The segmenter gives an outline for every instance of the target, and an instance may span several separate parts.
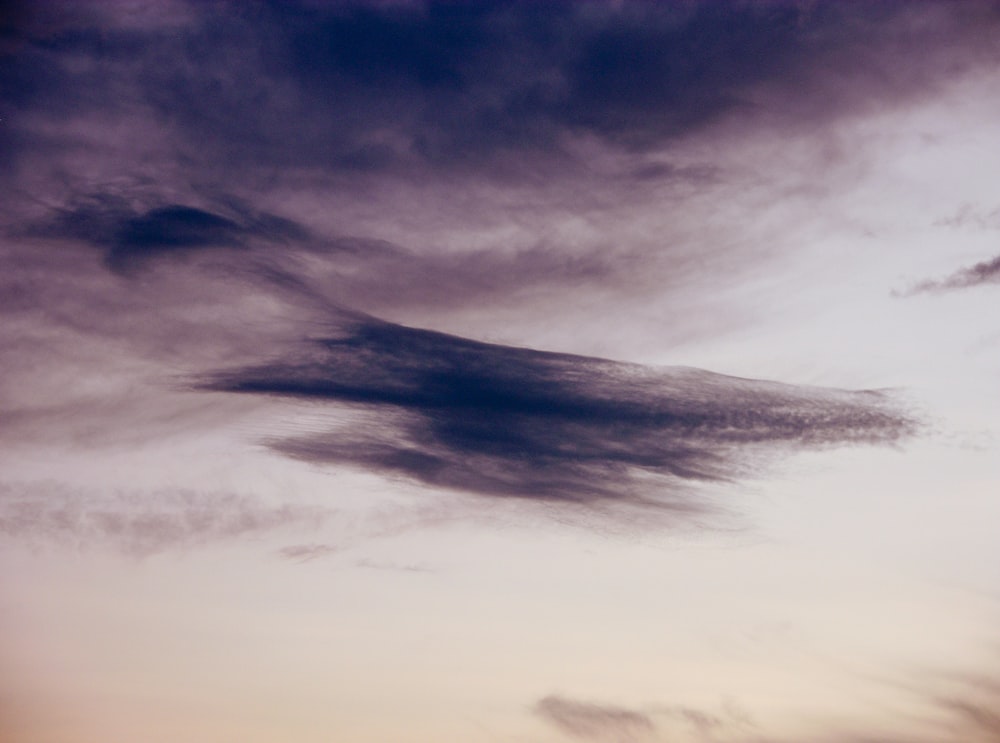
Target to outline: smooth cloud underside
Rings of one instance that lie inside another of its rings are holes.
[[[343,336],[315,342],[302,358],[217,373],[205,379],[202,388],[246,394],[284,396],[353,407],[365,413],[365,424],[346,431],[310,433],[269,442],[276,451],[309,462],[350,465],[389,475],[400,475],[430,486],[498,497],[535,499],[570,504],[652,504],[684,511],[699,507],[681,494],[685,483],[731,480],[750,473],[758,458],[777,451],[851,443],[892,443],[914,432],[916,423],[894,407],[883,392],[814,389],[735,378],[687,368],[650,368],[599,359],[496,345],[372,320],[352,326]]]

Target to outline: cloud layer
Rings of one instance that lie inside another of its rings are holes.
[[[769,480],[759,518],[772,557],[657,555],[612,549],[588,532],[550,541],[552,521],[607,531],[710,525],[724,508],[740,509],[740,488],[800,452],[851,446],[899,446],[921,431],[921,422],[886,385],[904,384],[988,415],[988,394],[955,349],[975,317],[942,314],[929,324],[884,294],[928,244],[909,238],[951,199],[997,200],[960,163],[989,147],[995,118],[962,102],[995,99],[1000,11],[992,0],[791,0],[561,1],[47,0],[5,4],[0,15],[0,460],[26,481],[52,473],[61,483],[0,485],[0,536],[11,541],[108,548],[132,556],[258,539],[278,562],[270,576],[257,573],[246,618],[303,640],[301,657],[279,642],[271,698],[311,704],[310,673],[322,673],[360,718],[409,694],[414,716],[398,723],[412,739],[454,707],[454,681],[483,648],[501,653],[502,677],[479,674],[462,699],[495,711],[502,683],[537,689],[539,665],[572,664],[582,689],[608,683],[608,659],[683,687],[685,664],[658,663],[671,635],[704,662],[697,688],[735,684],[711,635],[751,614],[797,614],[796,597],[835,561],[813,630],[850,612],[842,631],[874,646],[868,582],[840,596],[839,577],[897,568],[902,550],[940,549],[964,510],[940,507],[934,488],[952,494],[979,475],[956,458],[914,489],[896,479],[911,460],[844,457],[789,509],[790,484]],[[611,690],[608,703],[552,694],[530,707],[546,734],[586,741],[774,741],[734,708],[636,704]],[[997,686],[989,679],[936,687],[909,708],[943,723],[920,738],[886,728],[882,735],[820,730],[814,741],[906,743],[998,743]],[[914,291],[941,291],[1000,283],[1000,262],[987,238],[973,250]],[[486,554],[498,523],[544,523],[538,553]],[[1000,224],[1000,211],[963,207],[943,225],[988,230]],[[315,637],[332,637],[324,611],[335,617],[344,657],[318,666]],[[593,549],[596,572],[542,574],[537,565],[580,570],[577,549]],[[690,364],[754,376],[831,385],[823,388],[655,364]],[[858,512],[843,513],[838,483],[859,487]],[[756,593],[751,571],[780,584],[780,596]],[[388,536],[392,542],[366,559],[350,550]],[[989,564],[972,549],[941,564]],[[403,660],[410,670],[387,686],[382,671]],[[855,691],[830,689],[831,717]],[[261,709],[261,720],[288,720],[292,707]],[[208,594],[221,572],[189,575]],[[234,485],[271,492],[270,500],[229,492]],[[801,585],[780,570],[805,561]],[[820,518],[831,496],[844,521]],[[461,521],[453,542],[431,530]],[[928,473],[944,455],[927,445]],[[215,704],[245,708],[246,694]],[[246,688],[234,675],[217,688]]]
[[[806,123],[922,95],[956,65],[989,64],[997,58],[988,38],[998,22],[988,3],[964,3],[946,10],[941,3],[735,2],[692,1],[680,3],[365,3],[257,2],[243,7],[176,3],[158,12],[122,12],[113,5],[52,3],[22,8],[8,28],[5,48],[13,53],[3,76],[15,168],[22,154],[82,145],[88,138],[78,128],[54,138],[51,127],[38,127],[37,116],[69,123],[110,117],[133,119],[136,134],[157,121],[158,132],[137,147],[175,147],[178,155],[207,169],[317,167],[346,174],[476,168],[489,163],[496,177],[574,161],[567,139],[594,137],[633,151],[648,151],[727,118],[788,113]]]

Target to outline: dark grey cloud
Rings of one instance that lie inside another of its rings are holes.
[[[16,248],[21,262],[13,277],[34,277],[19,311],[25,328],[58,329],[61,342],[25,352],[22,332],[9,339],[23,361],[6,361],[21,388],[8,392],[17,416],[11,435],[101,441],[94,424],[134,441],[202,425],[223,427],[268,398],[285,397],[322,405],[333,413],[351,407],[365,422],[347,429],[307,430],[268,440],[273,451],[312,463],[354,467],[438,488],[505,499],[613,509],[618,515],[650,505],[678,518],[702,513],[708,506],[690,494],[695,485],[744,479],[777,455],[809,447],[900,442],[917,428],[884,392],[811,389],[729,377],[695,369],[649,368],[601,359],[516,348],[392,324],[347,306],[462,305],[492,294],[513,303],[525,287],[567,285],[605,287],[633,268],[621,253],[577,253],[545,245],[518,250],[417,253],[387,240],[330,234],[216,192],[199,200],[169,200],[147,191],[96,191],[24,221],[19,234],[35,237]],[[102,400],[72,395],[78,375],[104,376]],[[91,258],[90,274],[65,261],[51,243],[79,243],[99,251],[69,251],[70,258]],[[149,368],[150,361],[172,372],[169,379],[134,378],[133,362]],[[243,395],[231,409],[217,403],[227,392]],[[200,260],[165,260],[172,255],[198,256]]]
[[[644,713],[636,710],[610,705],[574,700],[552,694],[538,701],[533,708],[534,713],[566,734],[582,740],[609,741],[620,743],[642,740],[655,730],[655,726],[651,718]]]
[[[964,268],[941,280],[931,280],[922,282],[913,287],[908,293],[910,294],[947,291],[1000,283],[1000,256],[980,262],[970,267]]]
[[[504,176],[506,164],[521,170],[574,159],[562,143],[565,136],[593,136],[626,149],[643,152],[727,117],[766,114],[813,121],[921,94],[961,65],[996,62],[989,38],[999,21],[991,3],[879,2],[691,2],[674,3],[479,2],[365,3],[258,2],[239,4],[190,4],[177,22],[124,23],[114,12],[24,12],[8,29],[8,61],[2,73],[12,164],[27,150],[67,147],[35,127],[36,115],[51,119],[140,116],[176,137],[177,156],[186,168],[225,163],[227,168],[317,166],[346,174],[492,165],[491,176]]]
[[[305,461],[355,466],[437,487],[499,497],[535,499],[568,504],[654,504],[681,512],[698,511],[697,502],[680,495],[683,484],[729,480],[750,474],[758,459],[782,450],[842,444],[897,442],[915,431],[915,422],[895,407],[884,392],[852,392],[798,387],[734,378],[686,368],[649,368],[599,359],[482,343],[444,334],[371,320],[346,327],[342,336],[314,342],[297,358],[221,372],[205,377],[203,389],[253,395],[286,396],[328,405],[351,406],[365,413],[365,424],[347,431],[312,432],[269,442],[276,451]]]
[[[359,175],[471,168],[489,181],[507,156],[547,162],[572,158],[562,138],[579,135],[639,154],[735,113],[755,109],[761,88],[799,90],[825,63],[886,34],[902,34],[904,46],[931,35],[936,49],[964,31],[975,8],[948,12],[940,29],[905,22],[920,13],[942,13],[932,4],[862,4],[847,12],[839,3],[513,3],[334,4],[260,3],[192,6],[176,22],[155,13],[139,23],[114,20],[114,8],[41,16],[18,23],[3,74],[11,85],[9,133],[18,153],[45,153],[60,185],[45,211],[20,216],[11,234],[40,241],[16,247],[13,296],[26,329],[57,328],[61,337],[16,369],[36,399],[49,395],[22,366],[56,368],[73,354],[104,353],[154,362],[202,382],[198,390],[296,398],[361,411],[367,425],[348,431],[308,431],[269,442],[274,450],[306,461],[358,467],[444,489],[565,504],[655,504],[681,514],[701,510],[684,486],[744,478],[770,456],[804,447],[899,441],[915,429],[884,393],[805,389],[678,369],[655,369],[489,344],[383,322],[360,311],[399,318],[409,308],[516,305],[532,290],[569,287],[579,297],[618,285],[637,295],[651,283],[662,294],[714,249],[676,248],[660,234],[638,238],[598,227],[577,243],[556,229],[534,242],[436,246],[416,229],[413,245],[337,228],[337,214],[293,220],[266,198],[269,174],[293,172],[307,184],[314,173],[342,192],[362,182]],[[659,178],[703,184],[719,176],[712,166],[675,165],[660,154],[626,159],[627,192]],[[69,154],[96,140],[102,172],[83,179]],[[82,258],[51,243],[84,243],[111,270],[77,271]],[[538,210],[585,217],[573,193],[561,193]],[[112,162],[118,138],[104,134],[102,122],[115,120],[129,136],[122,169]],[[371,209],[392,223],[404,199],[374,195]],[[231,197],[249,170],[259,199]],[[91,400],[70,400],[64,418],[95,410]],[[162,180],[134,174],[147,161],[164,166]],[[89,356],[80,362],[81,375],[108,363]],[[711,265],[697,280],[717,281],[718,265]],[[595,224],[606,205],[594,196]],[[27,160],[13,169],[28,182]],[[294,213],[323,212],[323,203]],[[463,214],[447,218],[461,230]]]
[[[77,198],[70,205],[56,209],[48,218],[31,223],[20,231],[23,236],[78,240],[104,250],[106,264],[119,273],[140,267],[149,260],[167,254],[190,253],[211,248],[246,248],[251,240],[265,240],[270,242],[309,239],[306,229],[292,221],[272,214],[254,212],[245,208],[230,208],[228,216],[191,205],[171,203],[143,209],[130,202],[124,194],[96,193]]]
[[[491,297],[510,300],[529,287],[597,283],[617,273],[610,256],[572,255],[545,246],[509,251],[476,250],[458,255],[422,255],[385,240],[325,234],[217,192],[194,206],[173,203],[142,187],[81,194],[59,207],[45,206],[9,228],[4,258],[11,269],[0,278],[0,300],[9,320],[0,337],[8,385],[0,393],[7,401],[6,437],[36,436],[105,442],[111,437],[135,440],[229,419],[220,407],[168,394],[177,381],[168,377],[226,363],[249,363],[267,353],[282,354],[305,335],[326,332],[367,317],[344,306],[464,306]],[[165,372],[155,380],[135,378],[133,370],[154,360]],[[85,380],[103,377],[101,399],[87,394]]]
[[[99,492],[73,488],[56,483],[0,483],[0,534],[7,540],[38,544],[56,544],[62,547],[116,549],[133,556],[146,556],[162,552],[261,536],[275,531],[316,528],[331,514],[326,508],[289,504],[273,505],[248,496],[229,493],[170,490],[149,493],[118,491]]]

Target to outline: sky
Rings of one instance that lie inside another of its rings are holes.
[[[572,2],[42,0],[5,3],[0,13],[0,733],[2,743],[425,743],[1000,743],[1000,314],[1000,3],[965,0],[711,0]]]

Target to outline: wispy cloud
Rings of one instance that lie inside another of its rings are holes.
[[[976,674],[968,673],[953,675],[939,680],[948,682],[948,691],[937,691],[932,693],[932,700],[946,715],[946,725],[953,730],[956,738],[973,743],[1000,743],[1000,676],[980,673]]]
[[[1000,229],[1000,206],[991,209],[966,203],[960,206],[952,215],[935,221],[935,226],[939,226],[960,229],[972,228],[977,230],[992,231]]]
[[[894,443],[913,433],[917,425],[882,392],[825,390],[734,378],[693,369],[648,368],[598,359],[496,345],[371,320],[346,329],[344,336],[315,342],[297,359],[221,372],[206,377],[203,388],[244,394],[284,396],[355,408],[365,413],[365,424],[345,432],[311,433],[271,441],[274,450],[309,462],[350,465],[390,475],[402,475],[427,485],[498,497],[532,499],[567,504],[655,505],[681,514],[701,511],[701,503],[684,495],[683,483],[731,480],[749,474],[759,458],[783,450],[855,443]]]
[[[656,728],[651,718],[642,712],[618,706],[575,700],[553,695],[543,698],[534,705],[533,710],[535,714],[570,736],[581,740],[608,741],[614,743],[630,743],[634,741],[648,740]]]
[[[878,735],[868,734],[862,729],[843,729],[833,737],[827,735],[818,739],[850,743],[1000,743],[1000,679],[994,674],[944,674],[937,672],[927,672],[920,677],[911,679],[905,686],[913,695],[909,719],[899,719],[899,728],[914,732],[884,732]],[[919,721],[923,728],[918,732],[914,731],[913,721]],[[774,743],[787,743],[783,739]]]
[[[1000,283],[1000,256],[980,262],[970,267],[962,269],[941,280],[930,280],[919,283],[910,290],[909,294],[944,291],[969,288],[983,285]]]
[[[304,240],[308,237],[305,229],[291,221],[274,215],[230,207],[226,215],[191,205],[170,203],[144,208],[136,206],[125,194],[96,193],[83,195],[67,206],[57,208],[49,218],[28,225],[22,230],[26,236],[72,239],[88,243],[104,251],[107,265],[118,273],[137,268],[147,261],[164,255],[189,253],[212,248],[245,248],[251,239],[261,239],[269,241]]]
[[[296,562],[308,562],[316,559],[330,556],[339,552],[341,548],[335,545],[323,543],[305,543],[285,546],[277,551],[282,558]]]
[[[749,731],[756,727],[746,712],[731,702],[722,705],[717,709],[703,709],[685,705],[647,705],[639,707],[629,707],[581,700],[559,695],[548,695],[532,706],[533,713],[568,736],[582,740],[605,741],[612,743],[627,743],[675,741],[688,741],[745,740]]]
[[[368,569],[385,571],[409,573],[431,573],[435,572],[433,568],[420,564],[399,563],[391,562],[375,561],[368,559],[362,559],[354,563],[356,567]]]
[[[113,548],[132,556],[142,557],[162,552],[257,537],[273,532],[316,528],[330,516],[330,510],[313,506],[288,504],[274,505],[236,494],[172,490],[156,492],[97,492],[74,489],[54,483],[10,483],[0,486],[0,532],[7,540],[90,549]]]
[[[682,741],[688,742],[729,741],[736,743],[802,743],[802,738],[791,739],[770,733],[765,725],[751,718],[750,714],[732,702],[713,708],[699,708],[686,705],[653,704],[630,707],[582,700],[551,694],[536,702],[530,709],[537,716],[572,738],[616,743]],[[904,686],[912,695],[907,715],[881,724],[879,732],[866,730],[864,725],[853,726],[848,723],[818,722],[807,740],[825,743],[1000,743],[1000,684],[996,676],[980,674],[945,674],[930,672],[911,680]]]

